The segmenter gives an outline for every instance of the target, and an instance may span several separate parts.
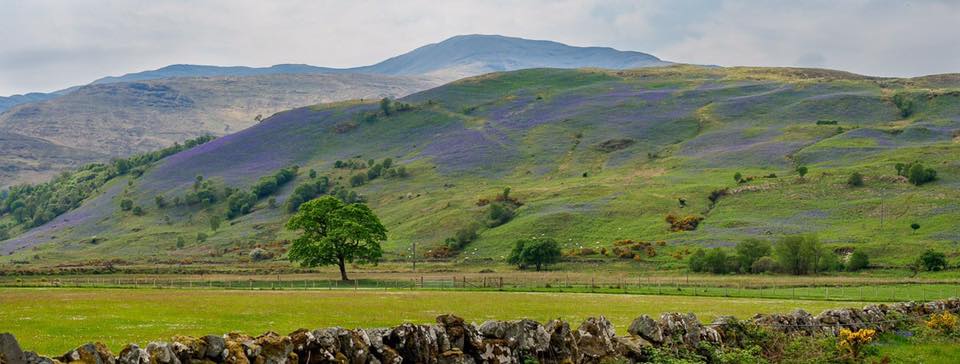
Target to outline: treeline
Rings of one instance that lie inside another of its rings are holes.
[[[100,188],[114,178],[128,174],[138,178],[151,164],[173,154],[186,150],[213,140],[213,136],[203,136],[156,151],[113,160],[109,163],[96,163],[85,165],[72,172],[65,172],[48,182],[37,184],[26,184],[11,187],[0,194],[0,216],[12,215],[14,224],[29,228],[43,224],[68,211],[77,207],[86,199],[99,192]],[[13,227],[9,225],[1,229],[5,231]]]
[[[272,175],[259,178],[257,182],[251,187],[250,191],[239,190],[234,192],[227,197],[228,207],[227,216],[229,220],[249,213],[258,200],[276,193],[279,189],[294,179],[299,171],[299,166],[293,165],[279,170]]]
[[[358,187],[363,185],[370,181],[374,180],[380,177],[394,178],[395,177],[407,177],[408,175],[405,166],[397,166],[395,167],[391,158],[385,158],[382,162],[378,163],[373,159],[368,160],[366,166],[366,172],[358,173],[350,177],[350,185],[353,187]],[[334,163],[335,168],[361,169],[365,167],[354,168],[356,162],[352,160],[344,162],[338,160]],[[337,167],[339,165],[342,167]]]
[[[855,249],[844,263],[833,251],[822,246],[815,235],[784,237],[774,245],[767,241],[755,239],[751,239],[738,243],[732,253],[725,248],[699,249],[688,258],[689,269],[694,272],[705,272],[718,274],[741,273],[760,273],[777,272],[798,275],[816,274],[822,272],[847,270],[856,271],[869,267],[869,257],[863,252]]]

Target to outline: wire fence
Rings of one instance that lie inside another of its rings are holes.
[[[104,275],[87,277],[61,276],[0,277],[0,286],[7,287],[167,289],[288,290],[432,290],[531,292],[561,292],[693,296],[806,300],[857,301],[884,302],[914,300],[922,301],[960,297],[960,283],[952,282],[923,283],[835,284],[798,285],[794,284],[752,284],[740,282],[725,284],[714,281],[702,282],[679,277],[672,280],[657,279],[652,281],[639,277],[635,279],[616,278],[612,279],[521,279],[499,276],[452,276],[448,277],[428,276],[393,279],[360,279],[345,281],[333,279],[290,275],[262,276],[230,276],[206,277],[168,275],[145,276],[115,276]]]

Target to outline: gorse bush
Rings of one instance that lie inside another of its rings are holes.
[[[679,216],[671,213],[666,216],[665,221],[670,224],[670,230],[675,232],[684,231],[691,231],[696,230],[700,222],[704,219],[702,216],[693,215]]]
[[[955,315],[949,312],[944,312],[937,314],[933,314],[925,324],[928,328],[935,330],[941,333],[950,335],[951,334],[958,333],[958,328],[960,328],[960,319]]]

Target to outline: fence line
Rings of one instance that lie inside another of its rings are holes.
[[[559,279],[513,280],[499,276],[482,277],[454,276],[443,278],[421,276],[407,280],[401,279],[359,279],[351,281],[343,281],[331,279],[293,279],[279,275],[272,277],[259,276],[246,279],[220,279],[166,276],[153,276],[53,277],[0,278],[0,287],[69,287],[112,288],[197,289],[267,290],[387,290],[393,289],[428,290],[559,292],[607,293],[755,298],[836,300],[841,301],[872,301],[925,300],[953,297],[960,297],[960,283],[888,283],[847,286],[841,285],[781,286],[765,284],[755,285],[745,285],[741,282],[734,286],[677,278],[667,284],[660,280],[655,282],[644,281],[640,276],[634,281],[618,277],[614,280],[599,280],[592,278],[588,281]]]

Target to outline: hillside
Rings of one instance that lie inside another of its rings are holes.
[[[257,115],[268,116],[274,112],[304,105],[358,98],[399,97],[461,78],[490,72],[542,67],[566,68],[595,67],[617,69],[664,65],[669,64],[647,54],[595,47],[573,47],[557,43],[499,36],[471,35],[450,38],[370,66],[340,69],[292,64],[277,65],[269,67],[217,66],[180,64],[121,76],[101,78],[86,86],[71,88],[48,94],[37,93],[0,99],[0,126],[8,132],[44,141],[39,145],[25,139],[16,142],[21,146],[17,151],[1,148],[0,187],[26,182],[38,182],[79,164],[49,156],[52,148],[77,149],[79,161],[99,160],[157,149],[203,134],[224,135],[252,125]],[[40,149],[30,150],[29,145],[37,145]]]
[[[0,162],[0,187],[20,182],[35,182],[47,179],[63,170],[77,167],[81,163],[154,150],[204,134],[225,135],[255,124],[258,115],[264,118],[276,112],[298,106],[349,99],[393,97],[401,96],[436,85],[437,81],[425,78],[376,76],[366,75],[278,75],[235,77],[176,78],[150,81],[97,84],[82,87],[62,97],[42,102],[19,105],[0,115],[0,125],[7,134],[0,148],[4,157]],[[60,157],[57,150],[72,149],[70,160]]]
[[[448,258],[458,262],[501,261],[517,237],[547,235],[561,237],[565,250],[612,248],[614,240],[658,241],[654,253],[638,262],[591,254],[577,258],[629,266],[675,267],[697,246],[729,246],[746,238],[775,239],[787,234],[816,233],[824,243],[840,251],[863,248],[878,265],[901,265],[924,248],[935,247],[955,256],[960,235],[960,207],[960,85],[953,78],[881,79],[828,70],[675,66],[624,71],[538,69],[492,74],[462,80],[404,97],[385,115],[374,102],[350,102],[312,106],[278,113],[257,125],[161,160],[139,177],[116,178],[80,207],[0,245],[1,261],[37,264],[119,258],[127,261],[176,262],[190,261],[239,262],[258,244],[279,254],[291,234],[281,228],[289,214],[284,205],[294,189],[329,177],[331,188],[365,198],[390,231],[386,259],[402,259],[416,241],[422,253],[435,254],[457,230],[477,224],[479,238],[455,249]],[[294,163],[299,166],[295,179],[256,201],[251,210],[211,229],[210,217],[223,218],[228,212],[224,186],[248,191],[258,180]],[[937,170],[938,180],[916,187],[898,175],[893,165],[917,161]],[[511,187],[515,217],[499,226],[490,222],[490,207],[505,187]],[[672,232],[664,218],[669,214],[704,217],[695,231]],[[353,175],[369,172],[368,158],[381,167],[387,157],[393,161],[378,178],[351,187]],[[155,197],[187,201],[200,192],[215,194],[215,203],[157,206]],[[865,175],[864,187],[850,187],[845,183],[853,171]],[[125,198],[143,209],[142,217],[119,208]],[[794,170],[802,164],[811,171],[802,179]],[[738,185],[732,177],[740,171],[749,181]],[[726,189],[713,204],[708,198],[712,192]],[[385,172],[403,166],[406,177]],[[922,226],[911,232],[910,223]]]

